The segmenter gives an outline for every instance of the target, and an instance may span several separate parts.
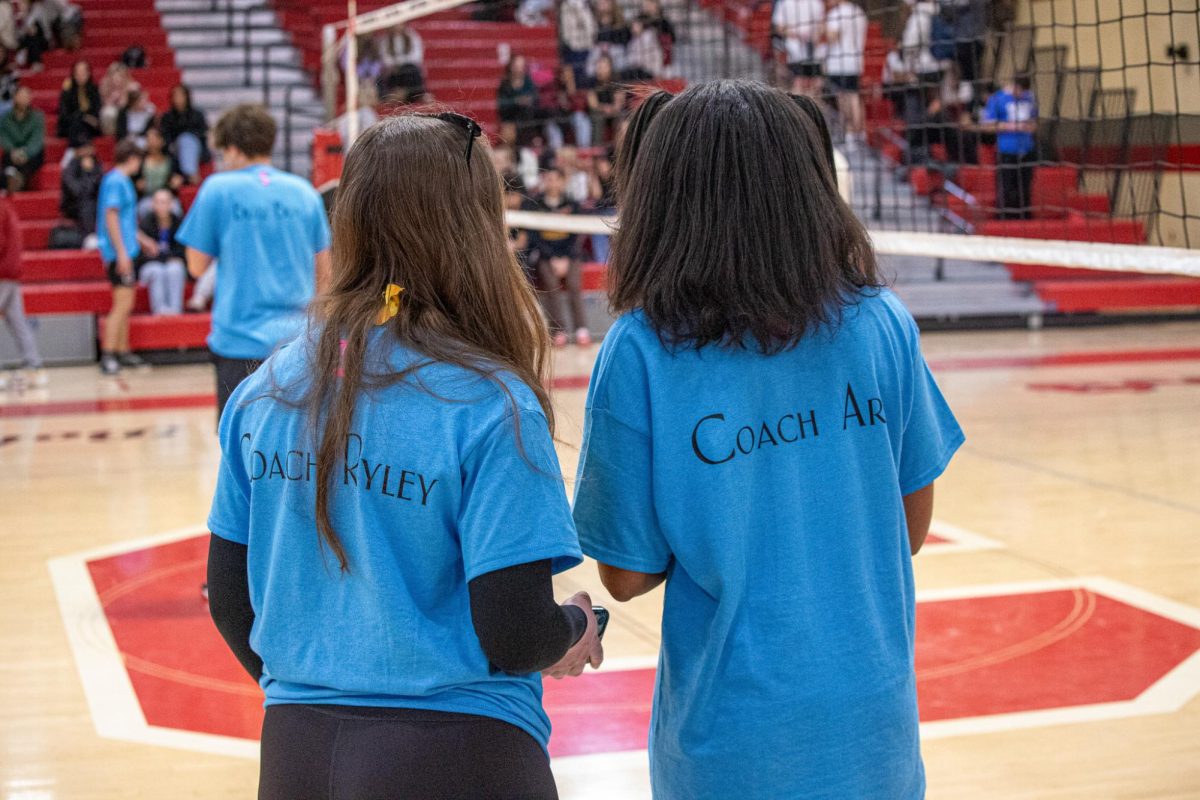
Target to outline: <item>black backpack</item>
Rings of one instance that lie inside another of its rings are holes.
[[[63,224],[55,227],[50,231],[48,247],[51,250],[80,250],[83,246],[84,236],[80,228],[72,224]]]

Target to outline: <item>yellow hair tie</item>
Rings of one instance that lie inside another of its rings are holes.
[[[389,283],[386,287],[384,293],[384,303],[378,314],[375,321],[376,325],[383,325],[398,314],[400,306],[400,295],[405,289],[397,284]]]

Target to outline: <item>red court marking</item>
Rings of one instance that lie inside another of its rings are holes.
[[[30,417],[77,414],[112,413],[135,411],[177,409],[215,406],[215,394],[200,394],[198,395],[173,395],[58,401],[44,403],[0,405],[0,418],[9,417]]]
[[[1096,365],[1116,363],[1143,363],[1200,360],[1200,349],[1164,349],[1139,351],[1109,351],[1055,354],[1054,355],[940,359],[931,361],[930,366],[939,372],[985,369]],[[171,395],[65,401],[29,404],[0,405],[0,418],[33,417],[59,415],[181,409],[215,406],[215,394],[197,394],[193,395]],[[588,386],[591,376],[582,374],[555,377],[550,383],[553,389],[582,389]]]
[[[918,603],[916,662],[922,718],[925,722],[1131,700],[1200,648],[1200,630],[1083,588],[1045,591]],[[148,724],[256,740],[262,720],[261,695],[236,662],[213,627],[198,591],[205,571],[207,537],[197,537],[88,562],[88,568]],[[577,679],[545,682],[545,704],[554,725],[551,754],[565,756],[641,749],[645,746],[653,691],[654,669],[591,673]]]
[[[1118,363],[1144,363],[1200,360],[1200,348],[1163,349],[1132,351],[1099,351],[1053,354],[1037,356],[1010,356],[936,359],[929,362],[934,371],[949,371],[1006,368],[1031,368],[1065,366],[1079,366]]]
[[[927,544],[938,544],[947,543],[953,540],[951,540],[935,533],[928,533],[925,542]]]

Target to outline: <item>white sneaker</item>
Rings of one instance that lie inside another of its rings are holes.
[[[48,386],[49,380],[47,371],[43,368],[27,369],[22,377],[27,386],[33,388],[44,388]]]
[[[95,250],[99,249],[99,240],[97,234],[89,234],[83,239],[82,249],[87,250]]]
[[[9,381],[8,370],[0,371],[0,391],[6,390],[9,386]]]

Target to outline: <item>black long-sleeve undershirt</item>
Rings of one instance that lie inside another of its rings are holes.
[[[485,654],[496,669],[513,674],[524,674],[542,670],[556,663],[586,630],[587,619],[583,610],[575,606],[561,606],[554,602],[550,560],[543,560],[506,568],[479,576],[468,584],[473,625]],[[218,630],[241,664],[256,681],[262,676],[262,659],[250,648],[249,639],[255,617],[249,596],[246,546],[212,535],[208,563],[208,589],[211,615]]]

